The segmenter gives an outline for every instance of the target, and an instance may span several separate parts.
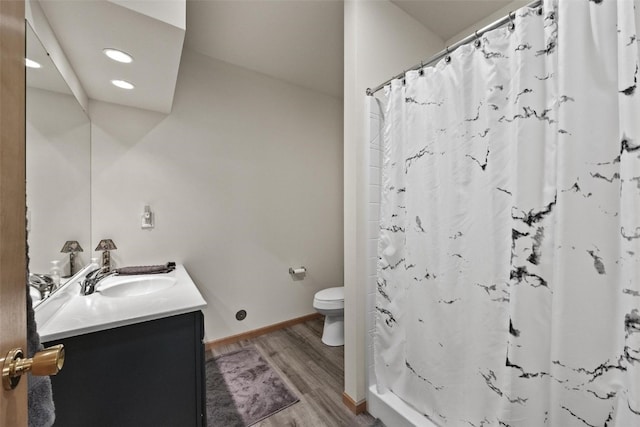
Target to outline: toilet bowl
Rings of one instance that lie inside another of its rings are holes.
[[[313,304],[314,309],[325,317],[322,339],[322,342],[329,346],[340,346],[344,345],[344,287],[332,287],[320,291],[315,294]]]

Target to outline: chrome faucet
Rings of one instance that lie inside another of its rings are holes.
[[[53,279],[49,276],[44,274],[37,274],[31,273],[28,280],[30,286],[36,288],[40,294],[42,300],[44,299],[54,290],[55,286]]]
[[[111,276],[117,274],[116,270],[109,271],[104,267],[103,267],[93,270],[87,274],[85,278],[81,283],[81,295],[89,295],[95,292],[97,286],[99,282],[106,278]]]

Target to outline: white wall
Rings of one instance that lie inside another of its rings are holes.
[[[357,403],[365,399],[367,363],[367,319],[366,304],[373,294],[368,265],[369,228],[368,201],[369,190],[368,170],[369,160],[368,121],[365,92],[367,87],[374,87],[444,48],[444,42],[438,37],[389,1],[346,0],[345,5],[345,14],[344,135],[344,203],[345,327],[345,393]]]
[[[93,242],[111,237],[119,248],[111,255],[118,265],[157,264],[172,260],[184,264],[208,303],[205,313],[206,340],[212,340],[312,313],[313,293],[323,288],[342,284],[343,270],[342,235],[342,106],[340,100],[299,87],[186,50],[182,58],[172,114],[166,115],[99,102],[91,102],[92,134],[92,188]],[[144,204],[150,204],[156,218],[156,228],[148,232],[140,228],[140,217]],[[288,267],[307,266],[308,274],[303,281],[293,281],[288,272]],[[239,309],[246,309],[249,315],[241,323],[234,318]]]

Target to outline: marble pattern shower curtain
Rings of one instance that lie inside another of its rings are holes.
[[[383,100],[384,128],[380,236],[376,302],[375,367],[379,389],[389,389],[439,426],[612,426],[627,427],[640,426],[640,91],[637,87],[639,56],[633,1],[581,0],[548,0],[542,8],[517,10],[514,30],[502,28],[483,35],[478,46],[471,44],[454,51],[450,61],[407,74],[405,81],[392,81]]]

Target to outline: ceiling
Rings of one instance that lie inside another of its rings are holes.
[[[484,18],[511,3],[511,0],[390,0],[395,4],[411,16],[420,22],[441,38],[445,42]]]
[[[27,68],[26,79],[27,87],[36,88],[64,94],[72,95],[71,91],[60,74],[49,56],[30,26],[26,27],[26,57],[31,60],[37,62],[41,68]]]
[[[187,0],[187,24],[186,47],[206,55],[336,97],[342,97],[343,65],[343,2],[334,0],[292,1],[282,0],[219,0],[215,1]]]
[[[89,98],[124,105],[168,113],[171,109],[184,39],[184,0],[182,0],[182,17],[180,21],[180,9],[168,10],[167,5],[180,5],[177,1],[101,0],[39,0],[48,21]],[[105,48],[117,48],[132,55],[135,61],[130,64],[117,63],[107,58],[101,51]],[[110,83],[112,79],[126,80],[134,84],[136,89],[130,91],[117,88]]]
[[[89,97],[94,99],[168,113],[171,108],[181,53],[183,47],[217,59],[341,99],[343,90],[343,0],[93,0],[89,1],[67,0],[38,0]],[[510,3],[505,0],[390,0],[445,41]],[[115,47],[132,54],[135,59],[133,63],[124,65],[110,61],[101,53],[104,47]],[[134,91],[124,91],[113,87],[109,82],[115,78],[129,80],[137,86]]]

